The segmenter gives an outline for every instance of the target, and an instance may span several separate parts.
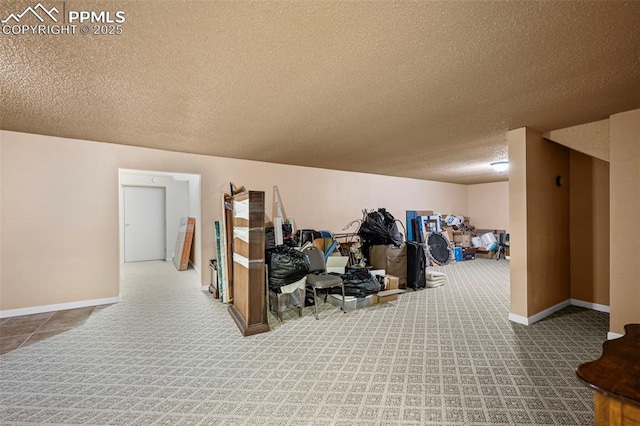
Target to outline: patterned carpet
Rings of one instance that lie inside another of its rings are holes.
[[[448,274],[449,282],[443,287],[404,294],[398,301],[344,314],[329,304],[323,304],[318,322],[308,307],[303,318],[290,317],[282,323],[274,322],[272,332],[247,338],[242,338],[224,306],[199,289],[195,272],[177,272],[171,263],[152,262],[123,265],[122,303],[96,310],[83,326],[0,356],[0,424],[149,424],[300,425],[494,425],[498,424],[539,425],[585,425],[593,423],[592,392],[578,382],[573,371],[579,363],[599,357],[608,327],[608,314],[571,307],[529,327],[508,322],[508,262],[479,259],[438,268]]]

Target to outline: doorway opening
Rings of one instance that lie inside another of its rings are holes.
[[[120,264],[134,262],[155,261],[159,260],[171,262],[174,257],[180,219],[184,217],[192,217],[196,218],[193,242],[188,266],[197,273],[202,283],[201,228],[201,177],[197,174],[191,174],[125,169],[119,169],[119,222]]]

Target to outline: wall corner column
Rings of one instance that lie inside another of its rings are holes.
[[[640,251],[640,223],[637,218],[640,207],[640,109],[614,114],[610,118],[610,316],[610,331],[617,334],[624,334],[624,324],[640,323],[640,263],[637,258]]]
[[[520,128],[507,132],[509,167],[509,219],[510,241],[510,310],[509,319],[515,322],[526,324],[528,315],[527,304],[527,208],[526,185],[526,128]]]

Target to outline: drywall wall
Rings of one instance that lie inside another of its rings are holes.
[[[528,315],[532,316],[570,298],[569,219],[569,149],[546,139],[527,128],[527,204],[528,286],[527,295]],[[561,186],[556,185],[556,177],[561,177],[564,182]]]
[[[5,310],[115,297],[119,295],[118,220],[118,188],[117,163],[112,148],[104,144],[83,144],[69,140],[7,132],[2,131],[2,235],[2,281],[0,310]]]
[[[509,181],[505,182],[500,182],[470,185],[467,187],[468,195],[468,204],[470,223],[477,228],[484,229],[509,230]]]
[[[510,313],[524,318],[528,318],[527,299],[527,271],[528,267],[527,240],[527,189],[526,185],[527,161],[526,155],[527,139],[527,128],[519,128],[508,132],[507,138],[509,163],[509,220],[510,242]]]
[[[546,139],[532,129],[524,128],[508,132],[508,142],[510,166],[510,187],[509,192],[511,247],[511,313],[528,319],[570,298],[569,225],[569,149]],[[564,183],[560,186],[556,185],[556,179],[560,175]]]
[[[609,305],[609,241],[610,236],[609,227],[609,163],[571,149],[570,154],[570,277],[571,299],[603,305]]]
[[[467,189],[464,185],[265,163],[181,153],[5,131],[1,131],[2,143],[2,286],[1,310],[116,296],[119,288],[118,169],[126,169],[201,175],[202,250],[198,264],[205,266],[214,255],[213,221],[220,218],[222,193],[228,190],[229,182],[265,192],[269,212],[273,185],[278,185],[288,215],[294,218],[298,226],[339,231],[351,220],[361,218],[363,208],[387,207],[394,216],[402,219],[406,209],[430,209],[468,214]],[[209,268],[201,268],[203,285],[210,281]]]
[[[187,179],[188,187],[188,216],[196,219],[193,242],[193,249],[190,254],[190,260],[196,269],[201,270],[201,246],[200,242],[201,240],[202,226],[200,214],[200,175],[183,175]]]
[[[640,223],[637,216],[640,211],[640,109],[630,111],[610,116],[610,232],[610,331],[620,334],[624,333],[623,325],[631,323],[640,323],[640,263],[637,258],[640,251]]]
[[[557,143],[601,160],[609,161],[610,155],[609,119],[605,119],[598,121],[579,125],[547,132],[543,136]]]
[[[177,181],[172,176],[168,176],[164,174],[144,173],[133,171],[125,171],[121,170],[120,173],[120,227],[120,259],[124,262],[124,224],[123,220],[124,214],[124,207],[122,186],[133,186],[156,187],[165,188],[166,200],[165,199],[166,227],[165,231],[166,251],[165,260],[170,261],[174,255],[178,229],[181,218],[188,216],[189,210],[189,185],[188,181]]]

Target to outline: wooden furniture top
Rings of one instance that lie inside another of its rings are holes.
[[[603,355],[597,360],[581,364],[576,371],[577,377],[594,390],[613,396],[624,399],[636,404],[640,404],[640,324],[625,325],[625,335],[620,338],[607,341],[603,343]]]

